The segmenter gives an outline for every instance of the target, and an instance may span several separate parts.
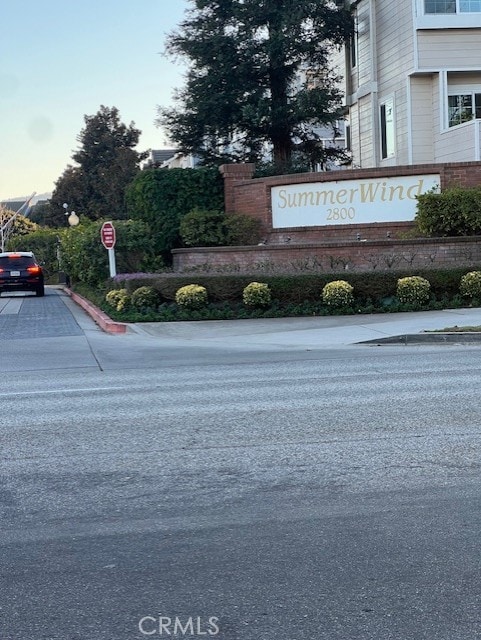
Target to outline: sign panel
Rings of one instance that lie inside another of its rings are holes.
[[[113,249],[115,245],[116,241],[116,236],[115,229],[112,222],[104,222],[101,229],[101,239],[103,246],[107,249]]]
[[[414,220],[417,203],[416,196],[432,190],[439,192],[440,178],[439,174],[379,178],[285,185],[273,187],[271,191],[272,220],[274,228],[375,223],[410,221]]]

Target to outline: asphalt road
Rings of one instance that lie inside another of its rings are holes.
[[[0,297],[0,333],[14,331],[0,342],[0,436],[2,455],[0,476],[0,640],[136,640],[149,637],[215,637],[231,640],[469,640],[481,637],[480,580],[480,352],[478,347],[355,347],[331,349],[280,348],[274,344],[242,351],[232,340],[211,347],[142,335],[110,336],[102,333],[66,299],[51,292],[44,299],[26,298],[7,307]],[[34,320],[44,328],[26,339],[25,333]]]

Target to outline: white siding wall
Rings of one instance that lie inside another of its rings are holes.
[[[432,110],[432,126],[433,144],[442,128],[441,123],[443,116],[443,111],[441,105],[442,84],[441,82],[440,73],[433,74]],[[417,119],[415,114],[413,111],[413,120]],[[433,150],[433,161],[436,162],[434,155],[434,147]]]
[[[413,70],[414,58],[412,12],[411,4],[405,1],[393,0],[376,3],[377,9],[377,63],[378,85],[378,101],[382,101],[391,94],[394,98],[394,103],[396,126],[396,156],[392,159],[381,161],[381,165],[404,164],[409,163],[408,128],[408,107],[407,80],[409,73]]]
[[[394,97],[394,104],[396,123],[396,157],[382,161],[383,165],[406,164],[409,157],[408,134],[408,111],[407,78],[413,68],[414,60],[412,10],[410,2],[395,0],[387,0],[375,2],[368,0],[362,0],[357,6],[358,35],[357,42],[357,66],[353,69],[352,80],[352,110],[359,110],[358,119],[361,126],[357,132],[352,129],[353,165],[364,167],[377,166],[380,148],[379,135],[379,103],[390,97]],[[370,15],[371,6],[375,8],[374,21]]]
[[[361,0],[356,9],[357,34],[356,41],[356,51],[357,65],[352,69],[351,80],[351,143],[353,159],[352,167],[368,167],[375,166],[376,161],[373,151],[373,131],[375,124],[372,119],[372,91],[374,82],[371,43],[370,0]]]
[[[358,152],[359,153],[358,160],[355,164],[361,168],[375,167],[374,142],[372,116],[372,104],[370,95],[365,97],[360,99],[357,105],[359,121],[359,137],[362,142],[359,147]]]
[[[375,166],[375,159],[372,152],[373,147],[372,142],[371,100],[367,97],[359,100],[351,111],[350,118],[351,130],[351,134],[353,145],[353,157],[352,168],[371,167]],[[363,140],[363,144],[359,146],[359,140]]]
[[[477,127],[475,122],[465,123],[438,134],[435,138],[435,145],[434,150],[436,162],[461,162],[475,160],[476,138]]]
[[[481,29],[458,29],[438,29],[440,30],[419,31],[417,35],[418,39],[418,63],[419,69],[456,69],[481,68]]]
[[[362,0],[358,6],[357,13],[357,66],[355,70],[354,85],[354,91],[373,81],[372,72],[372,64],[370,44],[371,31],[370,28],[370,4],[369,0]]]
[[[481,71],[479,72],[464,72],[448,73],[448,82],[449,88],[456,88],[456,91],[461,93],[465,89],[469,91],[480,88],[481,86]]]
[[[438,92],[438,74],[433,77],[428,75],[412,77],[410,81],[411,97],[411,110],[414,115],[412,119],[412,160],[413,164],[430,163],[434,161],[433,152],[434,141],[433,120],[433,106],[438,110],[438,105],[433,98]]]

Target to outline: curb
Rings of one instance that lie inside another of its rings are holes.
[[[63,289],[66,294],[77,304],[88,313],[88,314],[104,332],[115,334],[126,334],[128,326],[127,324],[114,321],[89,301],[65,286]]]
[[[400,335],[374,339],[366,341],[358,342],[359,345],[397,345],[420,344],[468,344],[481,343],[481,333],[473,332],[437,332],[435,333],[405,334]]]

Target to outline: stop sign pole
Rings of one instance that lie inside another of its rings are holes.
[[[114,248],[116,241],[116,233],[113,225],[110,221],[108,222],[104,222],[101,229],[101,240],[104,247],[108,250],[109,264],[109,270],[111,279],[116,275],[116,265]]]

